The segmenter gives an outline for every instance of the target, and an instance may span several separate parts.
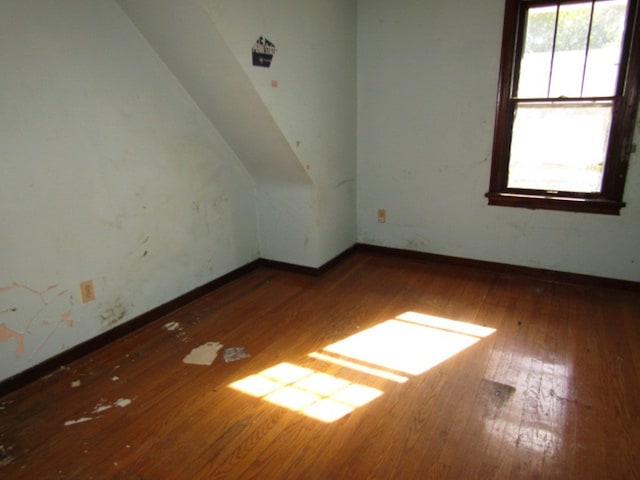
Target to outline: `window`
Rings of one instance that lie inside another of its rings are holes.
[[[624,205],[623,193],[629,155],[631,151],[640,84],[640,27],[639,0],[604,0],[576,1],[506,0],[490,189],[486,195],[490,205],[495,205],[612,214],[618,214]]]

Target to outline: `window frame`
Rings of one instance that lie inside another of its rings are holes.
[[[634,148],[633,141],[640,86],[640,0],[629,0],[627,26],[623,40],[621,57],[622,61],[612,108],[612,122],[604,168],[601,193],[557,192],[541,190],[508,188],[509,158],[515,108],[518,102],[512,95],[522,53],[523,42],[523,29],[527,8],[531,6],[547,6],[566,3],[579,3],[585,0],[506,0],[495,119],[491,172],[489,190],[485,195],[489,205],[619,215],[621,208],[625,206],[623,196],[629,157]]]

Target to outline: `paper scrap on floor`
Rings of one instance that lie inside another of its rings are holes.
[[[217,342],[208,342],[193,349],[183,360],[184,363],[198,365],[211,365],[217,356],[218,351],[224,346]]]
[[[231,347],[226,349],[223,353],[223,357],[225,362],[231,362],[239,360],[250,357],[250,356],[246,351],[245,347]]]

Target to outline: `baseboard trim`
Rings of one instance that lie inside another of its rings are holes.
[[[354,246],[356,251],[360,251],[368,253],[409,258],[420,261],[450,264],[493,271],[498,273],[529,276],[556,283],[563,283],[581,285],[588,285],[634,291],[640,291],[640,282],[631,281],[551,270],[486,261],[408,250],[359,243]]]
[[[319,268],[312,267],[300,265],[284,262],[261,258],[259,261],[259,265],[262,267],[271,268],[284,271],[306,275],[313,276],[319,276],[320,274]]]
[[[311,267],[261,258],[259,262],[261,266],[297,273],[313,276],[320,276],[340,262],[352,253],[355,249],[355,245],[348,248],[344,251],[328,261],[319,267]]]
[[[0,397],[29,384],[82,357],[87,355],[124,336],[174,311],[259,267],[273,268],[317,277],[329,270],[353,253],[358,251],[374,254],[407,258],[425,262],[443,263],[493,271],[499,273],[529,276],[552,282],[605,287],[634,291],[640,291],[640,282],[627,281],[602,277],[571,273],[485,261],[358,243],[317,268],[260,258],[190,291],[131,320],[48,359],[43,362],[0,382]]]
[[[116,327],[85,341],[38,364],[0,382],[0,398],[7,394],[31,383],[82,357],[87,355],[126,335],[135,331],[152,322],[157,320],[197,299],[261,266],[314,276],[319,276],[338,263],[353,251],[353,246],[317,268],[259,258],[220,277],[209,282]]]
[[[89,354],[122,337],[184,306],[227,283],[236,279],[257,268],[260,264],[260,260],[255,260],[182,295],[118,326],[83,342],[34,366],[0,382],[0,398],[9,393],[33,382],[80,358]]]

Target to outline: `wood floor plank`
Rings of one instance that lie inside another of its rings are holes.
[[[366,479],[640,478],[640,300],[637,293],[602,287],[554,283],[535,278],[357,251],[318,278],[261,267],[41,380],[0,398],[0,479],[237,479],[241,478],[308,479]],[[189,365],[182,361],[191,350],[209,341],[229,347],[244,347],[250,357],[226,364],[222,349],[211,366]],[[338,419],[318,418],[320,412]]]

